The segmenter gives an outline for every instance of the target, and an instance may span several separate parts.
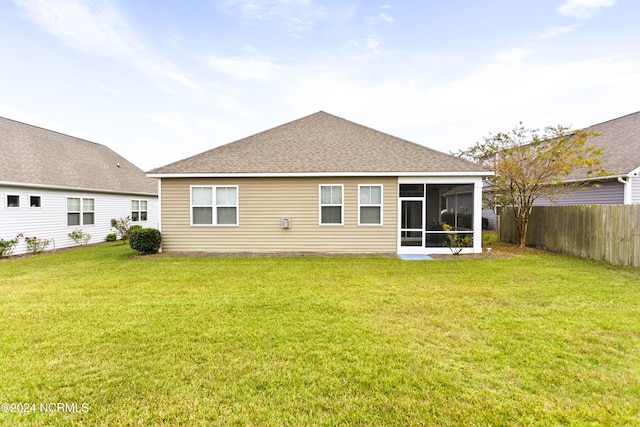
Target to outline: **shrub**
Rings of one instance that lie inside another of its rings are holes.
[[[117,236],[116,233],[112,232],[107,234],[106,239],[107,242],[115,242],[117,240]]]
[[[129,229],[129,236],[135,231],[143,229],[144,228],[140,225],[132,225]]]
[[[86,245],[89,241],[91,239],[91,235],[82,231],[81,229],[77,229],[67,235],[77,243],[77,244],[82,245]]]
[[[117,234],[123,241],[125,244],[130,235],[130,224],[131,220],[129,216],[128,217],[117,219],[111,219],[111,227],[115,229]]]
[[[483,244],[490,244],[497,243],[499,242],[499,238],[495,232],[483,232],[482,236],[482,240]]]
[[[143,228],[141,227],[132,231],[130,237],[130,244],[131,248],[145,254],[151,254],[156,253],[159,251],[161,244],[161,234],[159,230],[152,228]]]
[[[447,234],[445,244],[451,251],[453,255],[458,255],[462,252],[463,248],[470,247],[473,245],[473,241],[472,237],[468,235],[452,234]],[[450,231],[454,228],[447,224],[443,225],[443,230]]]
[[[25,241],[27,244],[27,249],[29,253],[35,254],[43,251],[50,245],[51,241],[47,239],[40,239],[34,236],[35,237],[25,237]]]
[[[24,234],[20,233],[13,239],[8,240],[0,239],[0,258],[8,257],[11,256],[15,248],[20,241]]]

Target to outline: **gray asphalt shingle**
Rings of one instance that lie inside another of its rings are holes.
[[[228,173],[336,173],[417,172],[431,173],[438,172],[472,172],[487,173],[482,167],[454,156],[369,128],[321,111],[299,119],[150,171],[151,174]]]
[[[16,121],[0,117],[0,153],[3,160],[0,164],[0,182],[18,183],[40,185],[98,190],[110,192],[157,194],[157,180],[147,177],[143,171],[106,146]]]

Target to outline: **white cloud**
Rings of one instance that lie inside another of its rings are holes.
[[[394,22],[394,17],[389,14],[382,12],[378,14],[378,16],[380,20],[390,23]]]
[[[491,132],[507,131],[520,121],[531,127],[542,127],[559,123],[575,127],[586,126],[637,110],[637,99],[640,95],[637,76],[640,72],[640,61],[636,58],[618,57],[600,58],[555,64],[540,63],[523,56],[518,62],[493,62],[473,70],[461,78],[435,86],[418,73],[411,71],[428,68],[424,63],[405,64],[406,74],[369,84],[363,83],[360,79],[335,72],[299,72],[287,101],[303,112],[323,110],[445,152],[458,150],[469,146]]]
[[[120,17],[110,4],[104,1],[80,2],[72,0],[61,0],[53,2],[45,0],[14,0],[15,3],[26,11],[29,18],[49,33],[55,36],[68,46],[92,54],[124,56],[142,50],[142,46],[136,39],[128,25]]]
[[[538,37],[540,39],[547,39],[556,37],[565,34],[570,33],[574,31],[582,26],[580,23],[575,25],[565,26],[553,27],[541,33]]]
[[[529,55],[530,52],[528,50],[520,48],[517,48],[506,51],[500,52],[495,56],[496,62],[503,64],[512,64],[520,62],[524,58]]]
[[[155,57],[138,38],[133,30],[108,0],[81,1],[77,0],[12,0],[26,12],[27,17],[48,33],[56,37],[69,47],[85,53],[109,58],[123,63],[127,63],[146,75],[163,77],[190,89],[200,90],[199,85],[189,76],[167,61]]]
[[[277,71],[278,66],[269,59],[264,57],[243,59],[244,58],[231,58],[214,55],[209,55],[204,61],[209,67],[239,80],[255,80],[266,81],[271,79]]]
[[[120,96],[121,94],[120,92],[98,81],[94,80],[89,80],[89,83],[97,87],[106,93],[116,96]]]
[[[309,32],[315,27],[318,20],[322,19],[325,15],[323,8],[314,5],[311,0],[228,0],[222,4],[222,8],[238,8],[245,18],[262,21],[271,21],[276,23],[283,32],[294,38],[301,38],[303,34]]]
[[[611,7],[616,4],[616,0],[567,0],[564,4],[557,9],[561,14],[572,17],[585,20],[591,19],[600,9]]]

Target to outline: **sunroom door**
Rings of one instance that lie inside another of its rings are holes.
[[[424,233],[423,224],[424,212],[423,214],[424,204],[423,200],[409,199],[401,199],[400,200],[401,219],[400,238],[401,253],[424,253]]]

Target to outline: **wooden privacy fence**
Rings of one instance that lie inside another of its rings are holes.
[[[590,259],[606,261],[615,264],[640,267],[640,205],[600,205],[596,206],[540,206],[534,207],[528,226],[526,241],[527,246],[533,246]],[[517,243],[517,232],[512,211],[504,208],[500,220],[500,239],[505,242]]]

